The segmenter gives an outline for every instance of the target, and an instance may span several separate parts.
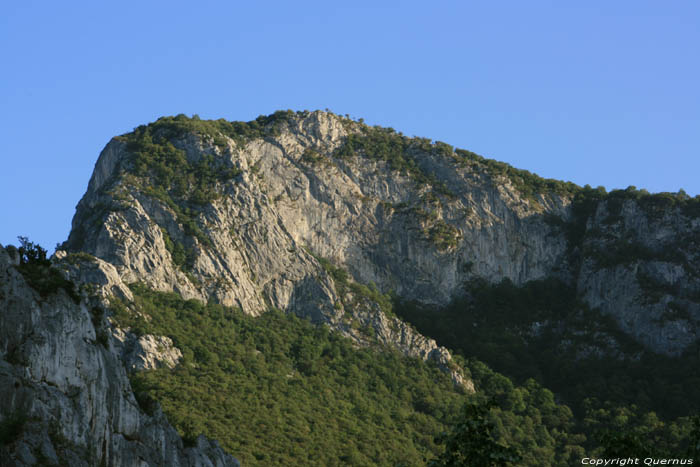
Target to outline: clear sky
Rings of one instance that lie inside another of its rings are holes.
[[[0,244],[16,243],[17,235],[28,236],[51,250],[67,237],[75,206],[84,192],[98,154],[110,138],[162,116],[181,113],[246,121],[279,109],[325,109],[393,128],[407,134],[437,139],[548,177],[614,189],[633,185],[653,191],[700,191],[700,1],[484,1],[320,2],[150,1],[5,2],[0,17]]]

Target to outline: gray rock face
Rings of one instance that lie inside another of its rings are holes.
[[[0,422],[15,421],[16,438],[0,449],[2,465],[60,465],[83,466],[233,466],[239,463],[220,448],[216,442],[200,438],[194,447],[185,447],[180,437],[157,407],[151,416],[143,412],[137,404],[108,322],[101,316],[99,299],[91,303],[84,299],[78,305],[62,290],[43,298],[31,288],[17,269],[18,260],[0,246],[0,390],[5,396],[0,401]],[[151,338],[147,342],[159,342]]]
[[[121,358],[128,371],[133,371],[155,369],[162,367],[173,368],[179,363],[182,358],[182,351],[173,345],[172,339],[165,336],[159,336],[149,335],[137,336],[131,332],[116,328],[113,333],[116,342],[116,346],[120,348]]]
[[[86,251],[114,265],[126,283],[141,279],[160,290],[176,290],[188,298],[214,298],[227,305],[238,305],[251,314],[261,313],[267,307],[261,296],[266,294],[274,306],[288,309],[295,284],[318,268],[303,247],[348,269],[360,283],[374,282],[383,290],[393,290],[404,298],[446,304],[465,278],[476,276],[497,279],[507,277],[518,283],[546,276],[562,258],[566,245],[563,239],[544,239],[549,229],[542,219],[542,207],[520,197],[510,184],[500,185],[481,173],[456,165],[452,159],[434,156],[422,159],[426,172],[444,175],[448,187],[458,193],[454,199],[435,202],[430,189],[390,169],[386,163],[357,158],[350,160],[331,160],[330,155],[348,133],[341,121],[333,115],[317,112],[290,125],[275,138],[250,141],[242,150],[229,140],[229,150],[219,156],[244,172],[222,188],[225,195],[202,209],[196,220],[215,247],[206,247],[194,240],[197,256],[191,272],[200,282],[194,282],[174,268],[163,237],[163,229],[174,239],[185,242],[183,226],[177,224],[175,213],[162,202],[133,189],[121,193],[125,177],[118,169],[129,164],[125,145],[113,140],[100,157],[86,194],[79,205],[74,222],[75,228],[93,217],[97,207],[114,206],[117,191],[129,200],[118,209],[109,209],[102,222],[97,222],[86,239],[76,239],[72,233],[68,247]],[[460,243],[455,247],[442,250],[425,238],[423,230],[440,221],[456,226]],[[564,214],[568,201],[554,196],[541,199],[549,211]],[[204,150],[187,139],[175,142],[191,157]],[[303,156],[308,148],[323,154],[322,162],[306,163]],[[414,208],[433,209],[421,218]],[[108,167],[117,171],[105,182]]]
[[[438,346],[434,340],[425,337],[401,320],[395,317],[387,316],[376,303],[366,299],[359,299],[360,303],[353,303],[353,313],[343,316],[340,321],[335,323],[335,328],[356,341],[369,343],[375,341],[387,346],[402,349],[407,356],[433,362],[444,371],[449,373],[455,385],[462,388],[468,392],[474,392],[475,388],[473,382],[465,377],[461,368],[452,362],[452,357],[446,348]]]
[[[615,206],[612,202],[602,203],[588,224],[583,250],[588,252],[579,272],[577,285],[579,293],[591,306],[615,317],[620,327],[647,348],[671,355],[679,354],[698,339],[698,324],[700,320],[700,275],[699,262],[700,218],[686,215],[677,207],[654,211],[644,209],[635,200],[627,200]]]
[[[197,212],[196,222],[212,244],[208,246],[188,235],[172,207],[130,184],[127,146],[116,140],[110,143],[99,158],[87,192],[79,204],[67,248],[87,252],[114,266],[123,283],[142,281],[157,290],[178,292],[187,299],[213,300],[238,307],[255,316],[271,305],[340,329],[336,305],[339,301],[337,289],[315,257],[322,257],[345,269],[360,283],[375,282],[382,291],[391,290],[406,299],[419,299],[427,303],[446,304],[459,290],[463,281],[476,275],[495,279],[508,276],[518,283],[545,276],[562,258],[566,243],[541,236],[550,229],[541,219],[541,207],[518,197],[509,185],[498,186],[482,174],[456,165],[450,158],[426,157],[424,170],[442,177],[457,196],[437,200],[429,187],[418,185],[410,176],[398,174],[384,162],[361,159],[335,160],[330,157],[350,131],[337,116],[320,112],[289,122],[275,138],[254,139],[241,148],[228,138],[225,151],[203,138],[185,137],[173,142],[192,160],[211,153],[242,172],[237,178],[219,187],[223,195]],[[407,327],[399,334],[379,333],[385,342],[412,356],[450,355]],[[175,266],[167,246],[168,238],[195,251],[193,263],[188,271]],[[430,229],[443,225],[455,226],[456,245],[440,246],[429,238]],[[566,199],[542,198],[541,202],[555,212],[565,213]],[[310,149],[323,156],[321,160],[311,164],[304,156]],[[80,236],[76,233],[86,225],[93,226]]]
[[[478,164],[461,163],[453,154],[412,148],[420,170],[439,182],[449,196],[430,184],[419,183],[408,172],[393,169],[388,162],[363,156],[333,157],[349,135],[361,132],[359,125],[328,113],[315,112],[290,118],[273,134],[240,144],[221,134],[224,146],[214,144],[210,137],[189,134],[172,141],[193,162],[208,154],[241,174],[216,186],[221,197],[195,210],[193,218],[209,244],[188,234],[173,207],[148,193],[147,182],[129,173],[130,157],[126,144],[116,139],[109,143],[99,158],[85,197],[79,202],[67,250],[88,252],[114,267],[122,283],[142,281],[157,290],[178,292],[185,298],[212,300],[239,307],[253,316],[272,306],[338,327],[338,291],[315,257],[325,258],[345,269],[358,283],[375,283],[381,291],[392,291],[404,299],[442,306],[461,293],[463,282],[479,277],[494,281],[508,278],[516,284],[552,276],[576,284],[581,296],[592,306],[614,316],[621,327],[653,351],[676,355],[697,338],[698,305],[689,298],[678,301],[672,293],[651,304],[641,296],[636,271],[662,271],[669,286],[698,290],[698,276],[677,270],[675,262],[662,267],[658,261],[611,267],[594,267],[587,248],[598,243],[600,248],[632,235],[654,248],[686,234],[697,235],[699,221],[677,213],[653,219],[633,201],[624,207],[623,222],[617,228],[599,216],[588,223],[582,261],[572,264],[568,237],[550,221],[554,217],[567,224],[572,218],[571,197],[551,193],[523,196],[507,176],[491,175]],[[174,265],[167,241],[178,242],[193,252],[190,270]],[[386,339],[406,353],[415,354],[410,339]],[[659,325],[658,318],[672,305],[685,311]],[[684,260],[693,261],[696,254],[686,248]],[[182,210],[189,205],[181,199],[173,200]],[[607,241],[591,234],[605,231]],[[116,281],[101,281],[114,289]]]

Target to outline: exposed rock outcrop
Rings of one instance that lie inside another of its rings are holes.
[[[485,165],[461,158],[450,149],[421,140],[404,149],[410,164],[401,168],[390,158],[375,157],[362,148],[340,154],[349,137],[377,131],[326,112],[301,112],[268,124],[268,131],[256,137],[237,138],[221,133],[214,136],[185,131],[168,139],[192,165],[210,156],[222,170],[231,170],[238,175],[212,183],[218,195],[205,204],[194,203],[185,196],[166,198],[153,191],[150,176],[138,175],[128,135],[111,141],[99,158],[87,192],[79,204],[66,250],[87,252],[114,266],[123,283],[141,281],[158,290],[179,292],[183,297],[217,301],[255,315],[272,306],[332,324],[336,321],[338,294],[316,258],[325,258],[348,271],[361,284],[375,283],[383,292],[392,291],[403,299],[443,306],[462,292],[464,282],[477,277],[496,282],[507,277],[516,284],[554,276],[576,285],[584,301],[615,317],[621,327],[653,351],[676,355],[697,339],[696,326],[700,312],[693,292],[679,298],[671,292],[652,304],[642,296],[638,272],[664,270],[667,286],[690,291],[700,288],[696,274],[676,266],[696,260],[693,247],[679,250],[683,258],[661,265],[655,257],[640,257],[637,265],[596,266],[591,253],[593,245],[614,252],[619,242],[635,235],[654,252],[698,234],[698,218],[671,209],[659,219],[634,200],[627,202],[616,224],[604,212],[610,201],[600,203],[599,212],[580,227],[583,243],[571,242],[571,227],[573,195],[549,191],[523,193],[514,177],[488,171]],[[173,262],[173,245],[189,253],[187,266]],[[668,315],[669,306],[683,312]],[[399,345],[409,355],[414,351]]]
[[[0,401],[0,422],[14,433],[12,439],[5,439],[0,451],[1,465],[142,466],[233,466],[239,463],[222,450],[216,442],[201,437],[190,447],[186,446],[157,406],[149,416],[139,407],[132,390],[109,324],[102,314],[98,298],[90,301],[84,297],[78,304],[61,289],[43,298],[29,285],[17,267],[20,258],[0,247],[0,390],[5,396]]]
[[[116,346],[121,349],[120,356],[128,371],[133,371],[155,369],[162,367],[173,368],[179,363],[182,358],[182,351],[173,345],[172,339],[165,336],[155,336],[150,334],[138,336],[129,331],[125,331],[115,327],[113,334],[116,341]]]
[[[640,201],[632,199],[612,199],[600,204],[588,223],[582,247],[585,254],[578,276],[577,288],[582,297],[589,305],[615,317],[620,327],[649,349],[672,355],[680,353],[697,340],[700,315],[700,217],[684,212],[679,205],[644,206]]]

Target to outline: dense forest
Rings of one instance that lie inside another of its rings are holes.
[[[519,377],[519,385],[475,359],[459,360],[469,370],[479,392],[468,395],[454,387],[448,376],[431,365],[386,349],[358,348],[341,335],[274,309],[255,319],[235,309],[183,299],[179,295],[153,291],[141,285],[133,285],[134,303],[113,300],[114,321],[138,334],[151,333],[170,336],[184,354],[183,362],[175,370],[163,369],[134,373],[131,380],[143,409],[152,412],[156,400],[188,441],[203,433],[219,441],[248,465],[416,465],[431,462],[435,465],[449,465],[450,454],[466,447],[455,442],[468,416],[478,430],[506,460],[518,459],[516,465],[567,465],[585,455],[601,454],[612,449],[653,441],[655,455],[686,451],[694,424],[690,418],[681,418],[667,424],[654,414],[634,407],[597,403],[589,398],[581,408],[583,415],[578,417],[535,379]],[[612,432],[626,436],[621,439],[605,435]]]
[[[668,419],[700,412],[700,365],[698,347],[693,347],[679,357],[668,357],[647,351],[620,330],[613,319],[591,309],[576,299],[576,291],[556,279],[530,282],[519,288],[507,279],[495,285],[478,280],[466,285],[468,295],[439,310],[405,302],[393,308],[396,313],[416,326],[420,331],[462,354],[480,358],[495,369],[518,381],[534,378],[553,390],[579,414],[583,415],[587,399],[593,398],[619,405],[634,405],[643,410],[653,411]]]
[[[572,408],[574,425],[588,437],[587,447],[594,447],[603,434],[611,430],[637,439],[637,445],[651,446],[659,452],[683,452],[681,438],[689,436],[694,422],[689,416],[700,414],[700,365],[698,347],[693,347],[679,357],[669,357],[647,351],[620,330],[612,318],[604,316],[577,300],[575,290],[554,279],[529,282],[520,288],[507,280],[494,285],[478,280],[465,285],[466,296],[455,301],[445,308],[437,309],[406,302],[396,304],[393,309],[399,316],[415,325],[419,331],[436,339],[459,354],[473,356],[520,384],[534,379],[553,391],[559,401]],[[631,456],[635,449],[628,448]]]
[[[203,433],[216,439],[248,465],[304,464],[309,465],[417,465],[437,458],[445,448],[435,439],[458,421],[461,408],[466,402],[483,403],[494,397],[499,403],[487,412],[494,425],[493,441],[520,450],[525,465],[541,465],[543,459],[557,465],[583,453],[584,436],[569,432],[573,425],[571,410],[555,402],[553,394],[531,379],[519,387],[479,362],[467,362],[480,392],[476,396],[456,389],[448,376],[425,362],[405,357],[388,349],[356,348],[348,339],[296,317],[272,310],[255,319],[237,310],[180,298],[177,294],[154,292],[140,285],[134,285],[135,303],[113,302],[114,320],[121,326],[128,326],[136,333],[151,333],[170,336],[183,352],[185,360],[175,370],[161,369],[132,374],[132,382],[145,409],[153,410],[152,400],[158,401],[187,440]]]

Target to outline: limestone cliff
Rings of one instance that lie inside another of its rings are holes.
[[[599,203],[588,219],[581,244],[581,261],[576,283],[579,293],[591,307],[598,308],[604,313],[614,316],[621,328],[650,350],[673,355],[679,354],[698,339],[698,325],[700,318],[700,272],[698,258],[700,243],[700,217],[695,207],[697,199],[685,199],[681,196],[653,196],[628,190],[616,193]]]
[[[596,199],[595,209],[582,215],[574,206],[583,189],[567,184],[552,184],[525,173],[430,140],[405,138],[389,129],[374,128],[325,112],[280,112],[247,124],[195,121],[182,116],[166,119],[112,140],[101,154],[85,195],[79,203],[65,250],[88,252],[112,267],[124,283],[143,281],[158,290],[174,290],[187,298],[212,299],[256,315],[271,305],[339,328],[356,310],[345,306],[333,280],[319,259],[348,271],[352,280],[407,299],[442,306],[461,293],[464,282],[478,277],[497,282],[505,277],[517,284],[553,276],[575,285],[587,303],[615,317],[622,328],[652,350],[676,355],[697,338],[695,327],[700,311],[694,297],[699,284],[693,269],[681,265],[694,263],[696,247],[684,239],[697,237],[698,217],[671,206],[658,216],[644,207],[640,200],[627,199],[614,217],[607,214],[615,199]],[[596,262],[595,252],[614,253],[632,240],[651,253],[613,264]],[[651,300],[643,295],[652,277],[661,295]],[[193,177],[179,180],[167,171],[190,170]],[[393,343],[411,354],[411,339]],[[152,144],[165,151],[158,157],[143,157],[155,151]],[[673,258],[658,258],[659,251],[677,252]],[[123,292],[124,287],[111,281],[109,286]],[[196,185],[204,174],[208,186]]]
[[[111,335],[111,329],[99,300],[88,299],[86,293],[72,298],[63,289],[44,297],[32,288],[18,268],[19,260],[16,249],[0,248],[0,389],[5,396],[0,401],[0,420],[5,438],[0,449],[0,464],[4,466],[47,465],[92,466],[145,466],[152,465],[187,466],[238,466],[237,461],[221,449],[216,442],[201,437],[187,447],[157,406],[151,415],[145,413],[139,406],[131,389],[116,341]]]

